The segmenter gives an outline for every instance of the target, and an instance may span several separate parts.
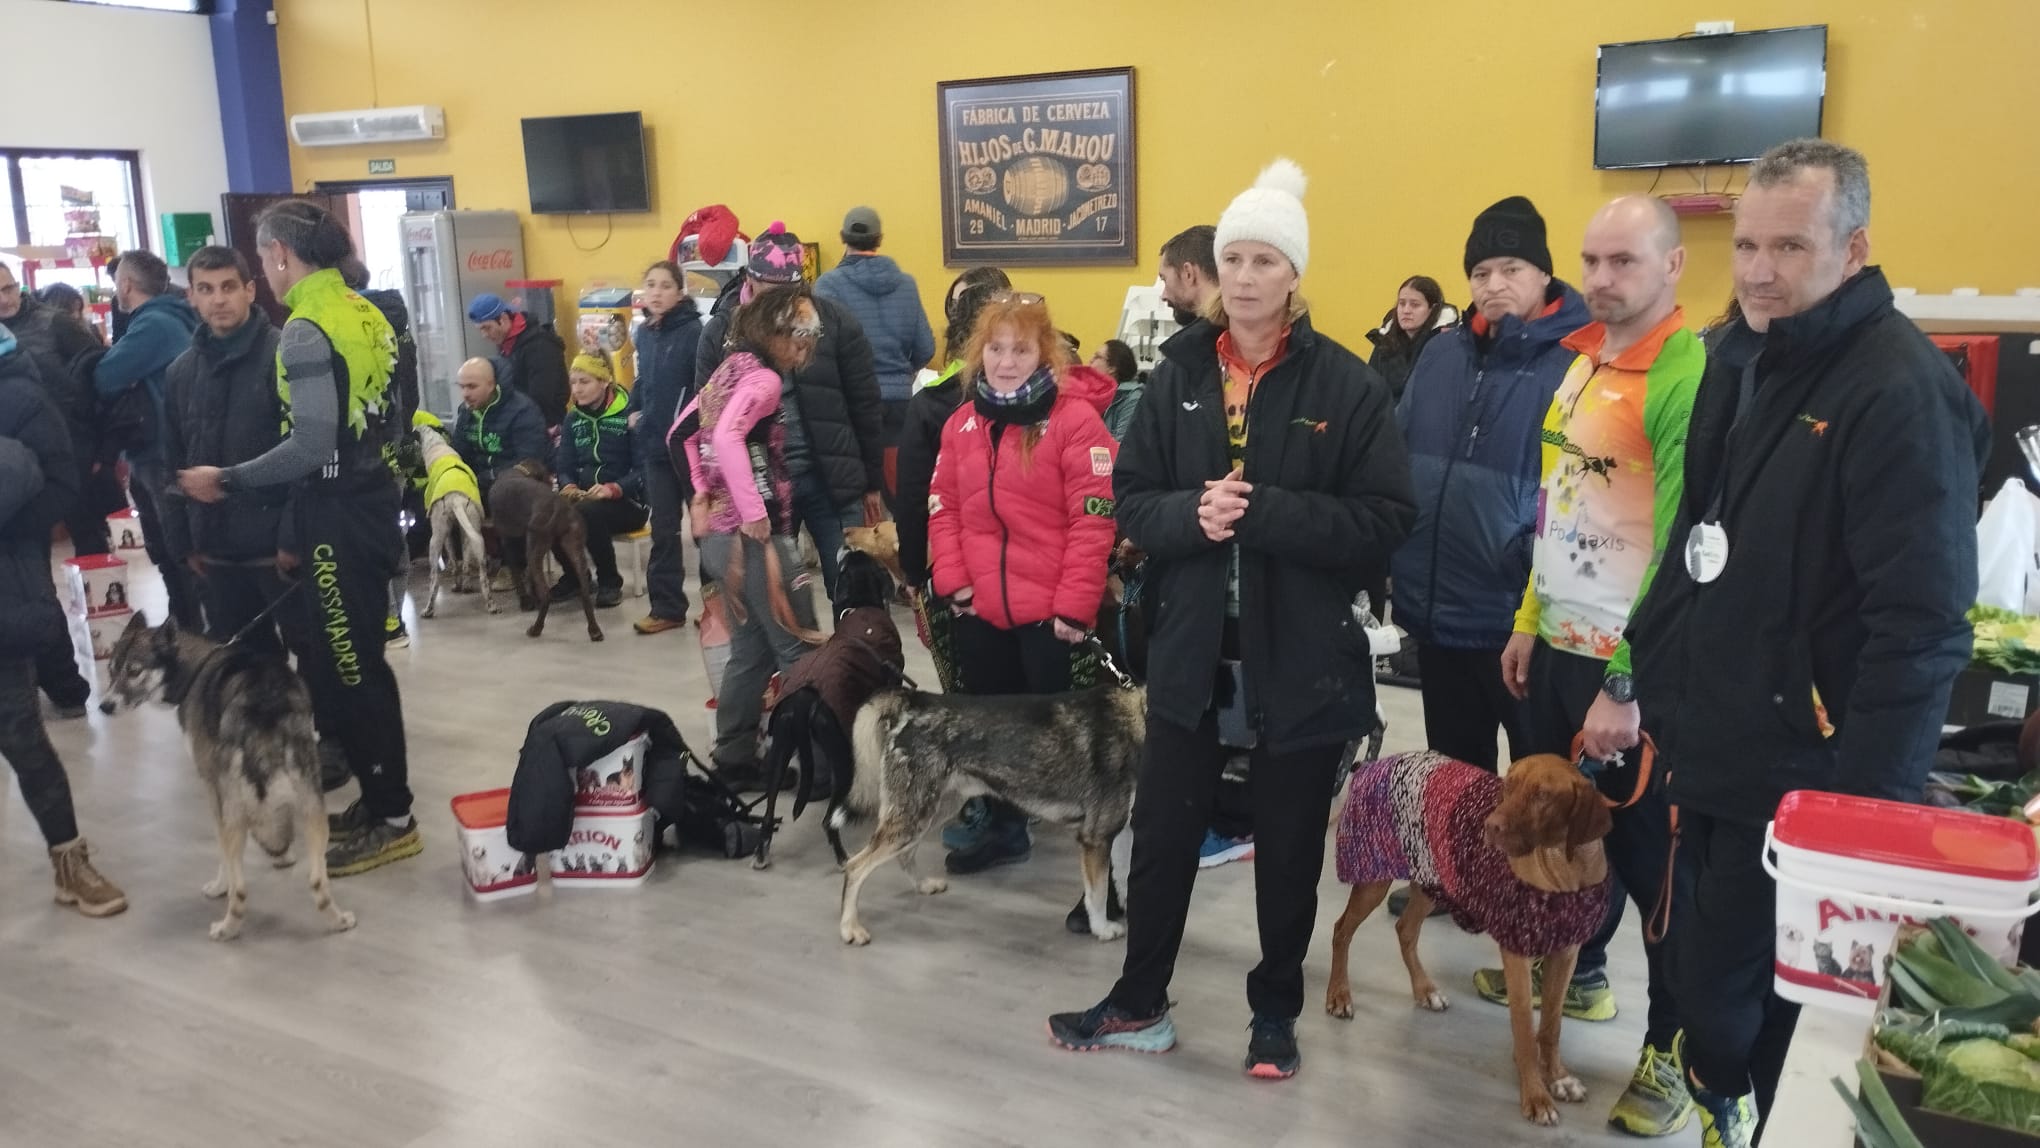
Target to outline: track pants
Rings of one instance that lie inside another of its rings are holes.
[[[79,837],[67,775],[44,727],[36,693],[37,674],[34,657],[21,655],[0,656],[0,758],[4,756],[16,775],[25,801],[48,846],[67,843]]]

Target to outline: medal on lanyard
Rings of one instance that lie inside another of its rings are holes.
[[[1710,583],[1720,578],[1728,559],[1728,542],[1725,530],[1718,523],[1709,521],[1697,524],[1690,531],[1685,548],[1685,562],[1689,574],[1696,583]]]

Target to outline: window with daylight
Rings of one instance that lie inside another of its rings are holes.
[[[82,252],[95,249],[118,251],[146,245],[138,152],[69,152],[60,150],[0,148],[0,224],[0,246],[64,247]]]

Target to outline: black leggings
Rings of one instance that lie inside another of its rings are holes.
[[[1199,849],[1211,819],[1214,795],[1231,750],[1220,744],[1215,715],[1207,713],[1195,732],[1171,724],[1150,713],[1133,817],[1133,857],[1127,886],[1128,936],[1122,976],[1107,999],[1140,1016],[1152,1015],[1165,1007],[1198,870]],[[1300,1015],[1304,996],[1303,964],[1314,927],[1334,778],[1344,746],[1332,745],[1280,754],[1254,749],[1247,784],[1256,849],[1253,867],[1262,961],[1247,977],[1247,997],[1255,1015],[1292,1019]]]
[[[642,504],[626,499],[590,500],[579,501],[576,505],[586,527],[586,545],[597,587],[621,588],[623,580],[617,567],[614,536],[635,531],[646,524],[647,510]],[[570,579],[570,566],[563,566],[561,574],[562,579]]]
[[[394,485],[387,490],[336,496],[307,489],[298,496],[299,564],[293,575],[304,584],[277,613],[320,714],[331,717],[320,724],[337,734],[371,815],[388,819],[407,816],[411,808],[403,712],[396,678],[386,658],[385,622],[389,609],[389,582],[401,567],[403,545],[397,522],[399,498]]]
[[[0,756],[6,759],[17,776],[25,802],[49,847],[67,843],[79,837],[67,775],[44,727],[36,695],[36,660],[29,655],[0,655]]]
[[[1088,688],[1096,683],[1097,659],[1089,646],[1068,644],[1055,636],[1052,621],[1002,629],[974,615],[954,616],[952,638],[958,673],[973,695],[1052,694]],[[988,810],[994,824],[1024,823],[1027,815],[1008,802],[987,797]]]

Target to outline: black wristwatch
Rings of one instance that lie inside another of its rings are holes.
[[[1610,673],[1604,679],[1601,689],[1604,694],[1617,703],[1627,704],[1633,702],[1635,697],[1634,677],[1628,673]]]

